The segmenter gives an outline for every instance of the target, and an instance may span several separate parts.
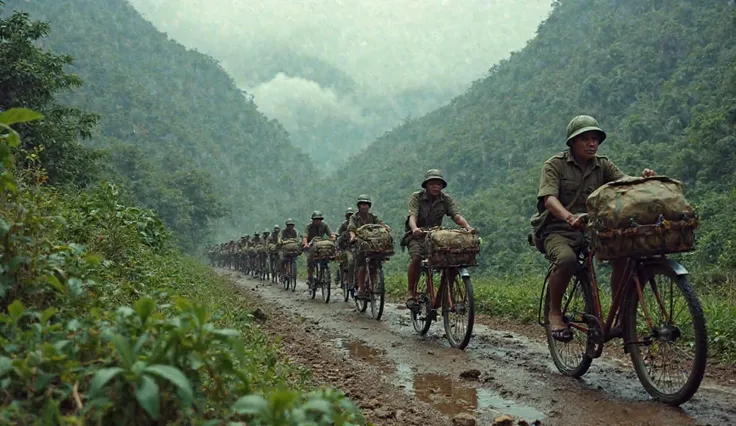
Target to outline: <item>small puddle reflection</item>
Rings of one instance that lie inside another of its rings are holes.
[[[522,405],[510,400],[506,400],[488,389],[463,386],[459,383],[444,375],[431,373],[413,374],[408,366],[399,366],[397,375],[402,384],[420,400],[428,403],[444,414],[452,416],[462,413],[479,414],[490,412],[492,416],[506,414],[529,421],[544,419],[545,415],[534,408]]]
[[[395,365],[386,359],[386,352],[366,345],[359,341],[353,340],[347,341],[341,338],[332,339],[336,346],[346,351],[352,359],[363,361],[376,366],[388,374],[395,374],[395,382],[418,399],[431,405],[444,414],[451,417],[461,413],[468,413],[474,415],[485,415],[491,417],[502,414],[506,414],[529,421],[545,419],[545,415],[531,407],[521,405],[514,401],[505,399],[488,389],[464,385],[442,374],[428,373],[415,373],[409,365],[403,364]]]
[[[354,340],[352,341],[346,341],[340,337],[333,340],[337,346],[347,351],[350,357],[354,359],[361,360],[370,364],[382,367],[382,369],[390,369],[391,363],[385,359],[386,352],[366,345],[359,341]]]

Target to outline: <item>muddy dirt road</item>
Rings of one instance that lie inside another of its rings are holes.
[[[263,283],[229,270],[219,270],[235,279],[242,295],[263,308],[268,317],[262,326],[270,333],[280,337],[286,356],[312,368],[318,381],[342,389],[361,407],[368,418],[378,424],[394,425],[409,424],[443,425],[456,424],[490,424],[499,415],[509,415],[532,424],[536,419],[545,425],[694,425],[736,425],[736,384],[728,377],[706,380],[692,401],[678,408],[651,402],[635,376],[629,362],[613,358],[610,354],[621,349],[610,345],[582,381],[565,377],[557,373],[543,341],[529,333],[506,330],[490,318],[480,318],[474,330],[474,337],[465,352],[450,348],[444,338],[441,323],[433,325],[429,334],[423,338],[415,334],[406,309],[396,304],[388,304],[381,321],[372,320],[369,315],[356,312],[352,303],[344,303],[339,289],[329,304],[323,304],[319,294],[315,300],[309,300],[305,284],[300,282],[295,293],[285,291],[275,284]]]

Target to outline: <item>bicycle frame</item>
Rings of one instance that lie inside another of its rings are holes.
[[[442,307],[442,297],[440,297],[444,291],[450,304],[447,309],[455,308],[453,307],[454,302],[451,297],[449,284],[454,278],[456,274],[462,276],[471,276],[465,267],[460,267],[440,268],[440,284],[439,291],[435,295],[434,282],[434,269],[428,264],[426,260],[422,260],[422,268],[426,268],[428,278],[427,287],[427,291],[429,295],[431,304],[431,309],[435,311]]]
[[[643,297],[643,286],[639,279],[638,271],[648,267],[646,265],[665,263],[675,271],[678,276],[687,275],[687,270],[680,264],[664,256],[644,259],[628,258],[622,277],[624,285],[619,285],[611,303],[608,314],[604,323],[598,283],[595,268],[593,263],[594,253],[587,249],[578,252],[579,270],[572,276],[577,278],[574,285],[585,285],[579,277],[587,277],[587,285],[589,286],[594,303],[594,314],[582,314],[585,319],[596,323],[601,331],[601,335],[596,343],[605,343],[616,337],[610,334],[619,315],[624,296],[630,292],[636,291],[640,305],[650,327],[654,327]],[[539,324],[543,326],[547,325],[543,320],[544,315],[542,311],[549,278],[552,271],[551,265],[545,279],[539,306],[538,319]],[[571,322],[569,326],[587,334],[590,327],[586,324],[578,322]],[[658,290],[655,294],[659,306],[664,307],[664,303]],[[566,305],[562,307],[562,311],[566,312],[570,302],[568,298]],[[625,348],[629,344],[642,342],[624,342]],[[599,356],[602,348],[598,348],[595,355]]]

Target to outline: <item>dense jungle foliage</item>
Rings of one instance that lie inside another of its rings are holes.
[[[449,182],[448,192],[457,198],[466,217],[483,235],[482,269],[497,275],[541,274],[545,259],[526,244],[540,171],[544,160],[563,150],[566,125],[573,116],[584,113],[596,116],[609,135],[600,150],[628,174],[638,174],[646,166],[685,182],[688,199],[695,204],[702,218],[698,251],[687,256],[687,266],[712,272],[709,277],[717,281],[736,271],[736,228],[733,224],[736,200],[736,45],[728,40],[736,40],[736,7],[733,1],[652,0],[648,1],[567,0],[554,2],[552,13],[525,48],[492,67],[487,77],[476,82],[448,105],[387,132],[323,185],[337,190],[321,194],[319,201],[335,223],[359,193],[370,193],[374,199],[374,208],[395,228],[403,229],[408,196],[418,188],[426,168],[442,167]]]
[[[2,31],[17,43],[12,49],[4,49],[2,61],[12,61],[24,52],[32,54],[19,67],[53,61],[53,70],[41,78],[40,94],[73,86],[78,90],[63,93],[57,102],[100,115],[77,113],[76,120],[82,125],[67,122],[65,141],[73,139],[74,130],[87,139],[84,145],[105,152],[107,160],[102,162],[102,176],[121,182],[136,203],[156,210],[185,248],[194,248],[210,237],[223,237],[240,232],[245,225],[248,233],[273,226],[274,220],[283,221],[281,216],[305,214],[295,208],[305,197],[301,187],[293,183],[308,181],[314,170],[309,158],[290,144],[289,136],[280,124],[260,113],[248,94],[241,92],[214,59],[179,45],[148,22],[125,0],[20,1],[9,0],[2,13],[7,16],[14,10],[31,12],[33,20],[48,21],[50,26],[18,16],[9,19]],[[68,150],[60,143],[52,147],[47,146],[42,158],[54,183],[89,181],[90,173],[86,166],[73,172],[62,156],[93,155],[86,151]],[[6,87],[14,87],[16,74],[6,73]],[[23,138],[28,145],[37,144],[42,135]],[[2,108],[16,101],[2,97]],[[34,51],[31,44],[37,40],[43,51]],[[70,55],[54,58],[44,51]],[[31,99],[30,107],[47,99]],[[17,78],[26,76],[20,69]],[[273,218],[275,211],[284,213]],[[85,84],[79,87],[80,77]]]
[[[85,424],[152,425],[163,424],[226,425],[366,424],[358,410],[338,391],[309,389],[309,373],[279,358],[277,349],[254,323],[242,298],[233,298],[234,287],[196,259],[182,254],[173,242],[172,235],[154,211],[131,204],[115,183],[98,180],[107,173],[104,167],[117,167],[105,153],[85,148],[78,139],[92,136],[98,116],[64,104],[58,95],[81,84],[80,79],[63,71],[72,59],[42,50],[34,42],[48,31],[48,26],[17,12],[0,18],[0,208],[0,424],[80,425]],[[183,173],[180,185],[163,186],[167,190],[181,190],[189,185],[206,194],[210,189]],[[163,179],[167,172],[150,165],[148,179]],[[190,199],[195,208],[210,208]]]

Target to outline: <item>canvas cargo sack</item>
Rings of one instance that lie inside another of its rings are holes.
[[[428,260],[431,266],[435,268],[441,267],[464,266],[475,266],[477,253],[480,251],[480,241],[478,235],[462,230],[434,229],[428,232],[426,238],[427,244]]]
[[[256,252],[259,254],[263,254],[267,253],[267,248],[265,244],[259,244],[256,248]]]
[[[328,239],[319,239],[315,238],[313,243],[311,244],[310,249],[313,260],[330,260],[334,258],[336,253],[336,248],[334,242]]]
[[[268,245],[268,253],[271,254],[275,254],[278,252],[278,248],[277,244],[271,243],[269,244]]]
[[[252,256],[256,254],[255,248],[253,247],[247,247],[245,250],[246,255],[248,256]]]
[[[597,257],[604,260],[626,257],[643,257],[662,254],[690,251],[694,249],[695,241],[694,232],[698,225],[697,215],[685,199],[681,182],[664,176],[647,178],[626,178],[603,185],[591,194],[586,201],[591,232],[591,243]]]
[[[359,253],[366,255],[380,255],[389,256],[394,253],[394,243],[393,238],[387,229],[380,225],[369,224],[362,226],[356,230],[356,244]]]
[[[301,250],[300,245],[298,239],[287,239],[282,241],[281,247],[281,251],[284,255],[289,256],[295,256],[300,254]]]

